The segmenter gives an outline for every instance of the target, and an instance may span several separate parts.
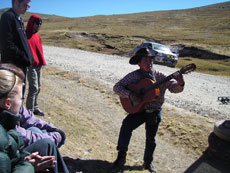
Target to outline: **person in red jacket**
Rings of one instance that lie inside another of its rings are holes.
[[[46,62],[44,57],[42,43],[40,35],[38,33],[42,24],[42,20],[40,16],[33,14],[29,19],[26,29],[26,33],[29,45],[34,58],[35,62],[28,70],[28,77],[29,87],[28,94],[26,102],[26,107],[37,115],[44,116],[45,114],[39,109],[38,102],[38,96],[40,91],[41,85],[42,70],[42,66],[46,65]]]

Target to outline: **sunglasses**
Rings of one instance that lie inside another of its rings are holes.
[[[42,25],[42,21],[36,20],[35,19],[35,24],[38,25]]]

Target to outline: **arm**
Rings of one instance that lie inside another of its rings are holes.
[[[57,129],[54,125],[45,121],[34,116],[33,112],[32,112],[28,110],[23,106],[21,106],[19,113],[21,117],[20,120],[20,126],[26,129],[32,127],[36,127],[40,129],[41,130],[46,130],[48,132],[52,132],[56,130],[54,129]]]
[[[173,79],[170,84],[168,88],[170,92],[174,93],[178,93],[183,91],[185,83],[183,77],[183,75],[181,73],[177,72],[173,74]]]
[[[19,48],[17,44],[21,44],[23,43],[19,43],[23,34],[24,34],[21,28],[19,23],[12,12],[8,12],[7,14],[3,14],[1,20],[1,49],[3,50],[4,54],[7,54],[7,57],[12,57],[16,60],[13,61],[17,61],[22,62],[22,58],[23,60],[23,61],[26,65],[30,65],[30,63],[24,51],[23,52],[23,48]]]
[[[179,73],[176,72],[172,77],[174,78],[169,81],[161,85],[160,85],[159,89],[160,87],[160,94],[163,95],[164,95],[166,90],[168,89],[171,93],[178,93],[183,91],[184,87],[184,83],[183,76]],[[168,76],[163,73],[157,70],[155,70],[155,73],[154,73],[157,80],[158,81],[163,79],[167,77]]]
[[[132,72],[128,74],[114,85],[113,89],[115,93],[119,96],[123,98],[128,98],[132,92],[129,90],[128,90],[126,86],[130,84],[136,83],[140,80],[140,76],[138,72],[137,71],[133,71],[135,72]]]
[[[58,147],[62,146],[60,145],[62,140],[61,134],[58,132],[53,132],[41,133],[37,133],[30,130],[28,130],[24,128],[17,125],[16,127],[16,131],[20,133],[23,138],[25,145],[26,146],[27,146],[39,140],[47,138],[51,139]]]
[[[48,138],[55,142],[55,144],[59,147],[65,143],[65,136],[64,132],[58,129],[54,126],[53,125],[42,120],[38,118],[36,118],[32,112],[27,110],[23,105],[20,109],[20,114],[21,116],[20,123],[21,124],[16,126],[16,130],[22,135],[26,146],[27,146],[36,141],[41,139]],[[36,127],[40,129],[41,130],[45,130],[48,132],[46,133],[37,133],[27,129],[31,127]]]
[[[42,171],[49,172],[48,168],[54,168],[56,163],[55,158],[55,156],[43,156],[43,157],[39,155],[38,156],[38,152],[36,152],[29,155],[30,156],[25,157],[25,160],[29,162],[34,166],[35,172]]]
[[[4,152],[0,151],[0,172],[3,173],[7,173],[11,172],[11,161],[8,155]]]

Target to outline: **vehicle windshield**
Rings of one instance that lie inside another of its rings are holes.
[[[159,50],[167,52],[170,52],[170,49],[167,47],[163,45],[154,45],[153,43],[153,49]]]

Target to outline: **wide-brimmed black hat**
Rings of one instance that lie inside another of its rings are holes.
[[[133,65],[134,65],[138,64],[141,60],[142,57],[149,57],[154,58],[156,54],[155,52],[151,52],[148,48],[142,48],[138,50],[133,57],[130,58],[129,63]]]

